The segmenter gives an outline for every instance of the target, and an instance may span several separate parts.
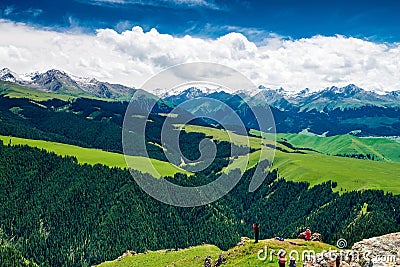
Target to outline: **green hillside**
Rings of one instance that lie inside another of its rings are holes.
[[[64,101],[68,101],[77,98],[75,97],[70,95],[50,93],[23,86],[8,82],[0,81],[0,95],[4,95],[7,96],[11,98],[27,98],[36,101],[43,101],[53,99],[59,99]]]
[[[366,155],[368,154],[373,155],[376,160],[393,161],[400,162],[400,143],[384,138],[360,138],[350,135],[343,135],[327,137],[313,136],[298,134],[277,134],[277,141],[285,141],[298,148],[305,148],[312,149],[325,154],[334,155],[346,155],[359,154]]]
[[[400,194],[400,162],[384,162],[356,159],[340,157],[336,157],[319,154],[284,153],[280,151],[276,151],[273,168],[278,170],[278,174],[288,180],[293,181],[301,181],[308,182],[312,186],[329,180],[337,182],[338,184],[334,191],[373,189],[382,190],[386,192],[391,192],[396,194]]]
[[[254,169],[247,170],[235,188],[219,200],[208,205],[190,208],[177,207],[160,202],[145,193],[126,170],[99,165],[79,164],[74,158],[61,156],[28,146],[14,146],[0,145],[0,207],[0,224],[5,234],[26,259],[32,260],[41,266],[91,266],[117,258],[128,249],[143,253],[149,250],[155,251],[167,248],[186,248],[203,244],[213,244],[224,250],[231,251],[226,257],[233,266],[240,266],[239,259],[245,262],[256,261],[254,252],[258,247],[245,247],[231,250],[242,236],[252,236],[251,224],[256,220],[261,224],[261,238],[280,236],[294,239],[307,224],[314,231],[322,234],[326,242],[333,244],[340,238],[345,238],[350,245],[359,240],[384,233],[400,231],[399,217],[400,195],[385,194],[381,191],[353,191],[341,194],[333,193],[331,183],[319,184],[309,189],[307,183],[299,183],[278,179],[276,171],[270,173],[258,190],[250,193],[248,187],[253,175]],[[176,175],[173,180],[177,184],[196,186],[214,179],[216,173],[211,173],[209,177],[197,172],[190,178],[184,175]],[[149,178],[137,171],[137,177]],[[239,255],[229,259],[235,253]]]
[[[195,267],[200,266],[204,263],[204,259],[209,255],[213,258],[217,258],[222,251],[218,247],[211,245],[203,245],[177,251],[168,251],[164,250],[156,251],[152,251],[145,254],[144,253],[132,256],[128,256],[124,257],[120,260],[108,261],[98,265],[98,267],[118,266],[123,267],[138,267],[142,266],[161,267],[169,266],[182,267]]]
[[[317,147],[321,150],[325,149],[324,153],[307,150],[297,151],[278,142],[272,169],[277,169],[280,176],[290,181],[299,181],[308,182],[312,186],[331,180],[337,182],[338,186],[333,190],[338,191],[372,189],[384,190],[386,192],[391,192],[396,194],[400,194],[400,162],[394,162],[397,156],[400,152],[398,148],[400,144],[383,138],[359,138],[347,135],[331,137],[327,141],[316,139],[319,142],[312,143],[314,137],[323,139],[323,137],[315,137],[303,136],[296,134],[278,134],[277,141],[285,139],[292,144],[292,139],[294,147],[307,147],[317,150]],[[372,153],[385,156],[386,161],[376,161],[334,156],[323,154],[335,151],[350,151],[354,148],[359,148],[358,153]],[[185,126],[185,131],[194,131],[203,132],[207,135],[219,140],[229,141],[229,136],[224,130],[195,126]],[[259,150],[250,154],[248,168],[254,167],[259,157]],[[250,136],[249,140],[250,146],[254,148],[260,148],[260,142],[258,138]],[[238,161],[232,165],[240,165],[239,162],[247,159],[244,155],[235,160]],[[305,139],[305,145],[300,145],[301,140]],[[269,135],[265,137],[271,139]],[[389,156],[393,161],[389,160]]]
[[[97,265],[100,267],[114,266],[119,267],[133,267],[137,266],[150,267],[158,267],[173,266],[180,267],[203,266],[205,259],[209,255],[214,263],[221,253],[226,259],[224,266],[231,267],[251,266],[253,267],[262,266],[277,266],[277,257],[273,256],[270,260],[270,252],[276,253],[281,249],[285,250],[288,254],[292,251],[296,251],[300,254],[296,266],[302,266],[302,252],[312,250],[318,253],[324,250],[335,249],[334,246],[320,242],[307,242],[303,240],[295,239],[289,239],[284,241],[280,241],[273,239],[260,240],[256,245],[254,241],[247,238],[243,238],[246,240],[243,246],[237,246],[232,248],[227,251],[222,251],[215,246],[209,245],[203,245],[177,251],[168,252],[164,250],[157,251],[144,254],[126,256],[119,260],[110,261]],[[261,252],[260,256],[261,260],[257,256],[260,250],[264,251],[267,247],[267,259],[264,260],[265,254]]]
[[[94,99],[108,102],[111,101],[128,101],[131,97],[122,97],[114,99],[102,98],[96,97],[82,90],[78,91],[73,89],[67,90],[63,92],[57,93],[46,92],[33,88],[16,84],[10,82],[0,81],[0,95],[7,96],[11,98],[26,98],[35,101],[44,101],[54,99],[59,99],[65,101],[70,101],[75,99],[80,98]]]
[[[40,140],[36,140],[13,137],[5,136],[0,136],[0,140],[5,144],[18,145],[26,145],[39,148],[64,156],[72,156],[77,158],[78,162],[82,164],[86,163],[91,165],[98,164],[102,164],[111,167],[126,168],[127,165],[123,154],[114,153],[96,149],[84,148],[76,146],[59,143]],[[138,156],[131,156],[126,159],[129,160],[130,166],[134,169],[144,173],[148,173],[155,177],[159,177],[158,171],[163,176],[172,176],[176,173],[189,173],[170,163]],[[150,166],[155,166],[156,170],[153,168]]]
[[[338,186],[333,190],[342,192],[352,190],[375,189],[400,194],[400,162],[387,161],[375,161],[333,156],[301,149],[302,153],[296,153],[290,148],[278,143],[276,151],[272,169],[277,169],[280,176],[290,181],[297,181],[308,182],[312,186],[331,180],[337,182]],[[400,150],[394,149],[400,144],[383,138],[357,138],[349,135],[332,137],[325,141],[320,137],[313,137],[279,133],[278,138],[283,138],[298,148],[301,140],[306,140],[302,146],[322,151],[328,154],[339,151],[350,151],[352,144],[361,148],[360,153],[364,153],[369,151],[375,155],[383,155],[387,158],[395,159],[396,155]],[[98,163],[113,167],[126,168],[126,163],[123,155],[115,153],[52,142],[3,136],[0,137],[6,145],[11,140],[11,144],[23,144],[48,150],[60,155],[75,156],[80,163],[94,164]],[[130,157],[133,167],[139,171],[149,173],[155,177],[159,176],[156,170],[151,167],[153,165],[162,176],[172,176],[176,173],[185,173],[185,171],[170,163],[154,159],[149,159],[142,157]],[[185,130],[191,132],[202,132],[215,139],[225,141],[229,140],[228,134],[222,130],[198,126],[184,126]],[[247,156],[240,156],[228,167],[228,171],[242,164],[244,160],[248,160],[248,169],[256,165],[260,156],[260,151],[256,151]],[[260,148],[260,138],[250,137],[250,146],[255,149]],[[245,137],[238,136],[235,140],[244,145]]]

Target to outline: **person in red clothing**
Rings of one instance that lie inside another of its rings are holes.
[[[284,250],[280,250],[278,254],[274,254],[277,256],[278,256],[278,261],[279,267],[285,267],[286,265],[286,260],[287,262],[286,256],[286,252]]]
[[[254,223],[252,226],[254,232],[255,242],[256,243],[258,243],[259,235],[259,227],[258,223]]]
[[[305,240],[310,241],[311,239],[311,232],[309,227],[307,227],[305,233],[304,231],[305,239]]]

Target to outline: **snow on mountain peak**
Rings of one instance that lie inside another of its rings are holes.
[[[210,84],[189,84],[191,85],[186,85],[180,86],[170,89],[159,89],[154,90],[155,94],[161,98],[164,98],[178,95],[185,94],[189,96],[192,95],[192,97],[197,97],[207,95],[218,92],[223,92],[232,93],[234,92],[230,89],[222,87],[222,86]]]

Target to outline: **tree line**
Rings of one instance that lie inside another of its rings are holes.
[[[228,194],[214,203],[199,207],[183,208],[163,204],[143,192],[127,170],[97,165],[78,164],[76,158],[59,156],[32,147],[0,145],[0,226],[4,240],[8,240],[19,253],[29,260],[43,266],[88,266],[116,258],[128,249],[140,252],[165,248],[183,248],[204,243],[214,244],[224,249],[234,246],[241,236],[252,236],[251,224],[257,221],[260,225],[260,239],[278,236],[293,238],[307,226],[323,235],[324,241],[334,244],[338,238],[345,238],[350,244],[361,239],[400,230],[400,197],[380,191],[367,190],[338,194],[331,190],[337,185],[329,182],[309,188],[309,184],[286,181],[277,177],[276,171],[269,173],[260,188],[255,193],[249,193],[248,188],[254,169],[248,170],[233,190]],[[215,180],[218,174],[211,172],[207,174],[199,173],[192,178],[182,174],[167,178],[177,184],[194,186]],[[366,212],[361,212],[366,203],[368,204]],[[136,176],[147,176],[135,171]]]

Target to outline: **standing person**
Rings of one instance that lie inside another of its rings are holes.
[[[311,239],[311,232],[309,227],[307,227],[305,233],[304,231],[305,239],[305,240],[310,241]]]
[[[286,252],[283,250],[282,250],[277,254],[278,258],[278,261],[279,267],[285,267],[286,263]]]
[[[294,257],[291,257],[288,265],[290,267],[296,267],[296,262]]]
[[[256,243],[258,243],[259,235],[259,225],[258,223],[254,223],[252,226],[254,232],[255,242]]]

